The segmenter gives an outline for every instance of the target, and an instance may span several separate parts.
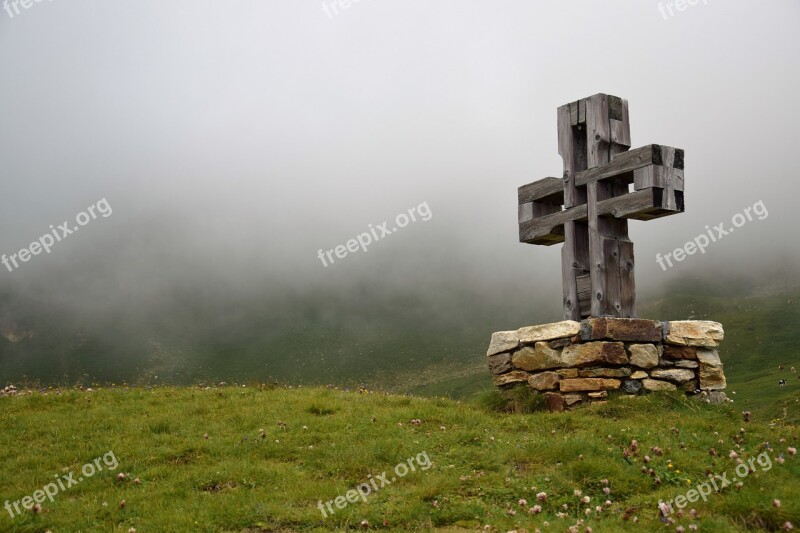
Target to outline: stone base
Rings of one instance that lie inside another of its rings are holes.
[[[676,321],[662,322],[642,319],[590,318],[581,322],[565,321],[494,333],[487,353],[489,368],[494,377],[494,384],[503,389],[524,385],[544,394],[547,405],[554,411],[568,409],[581,403],[605,401],[609,390],[619,390],[626,394],[637,394],[654,391],[681,390],[689,394],[719,399],[725,396],[720,391],[727,387],[722,364],[716,349],[724,336],[722,325],[712,321]]]

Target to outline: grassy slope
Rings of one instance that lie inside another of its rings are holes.
[[[90,392],[69,391],[0,398],[0,495],[13,501],[45,485],[57,474],[78,470],[84,463],[112,450],[121,464],[115,472],[104,471],[61,493],[37,515],[28,513],[13,520],[0,508],[0,531],[136,531],[209,531],[345,529],[368,519],[370,526],[415,530],[434,528],[472,529],[489,524],[500,530],[540,527],[548,520],[551,531],[563,531],[584,514],[573,491],[579,489],[592,498],[592,507],[605,500],[600,479],[610,480],[612,506],[585,521],[596,531],[664,530],[654,507],[659,498],[672,499],[709,473],[732,471],[736,463],[727,454],[733,448],[745,459],[757,456],[766,440],[773,446],[773,458],[798,444],[797,428],[755,419],[746,425],[737,408],[700,405],[680,397],[615,398],[609,403],[565,414],[505,415],[470,402],[313,389],[224,388],[203,390],[195,388],[107,389]],[[729,488],[695,505],[699,519],[680,518],[678,524],[698,523],[703,531],[729,531],[759,526],[774,529],[788,519],[800,523],[800,463],[788,454],[785,464],[751,474],[740,489]],[[364,480],[424,451],[434,464],[429,470],[413,472],[371,496],[368,503],[353,503],[325,521],[316,506],[319,500],[331,500]],[[654,456],[651,465],[664,482],[657,486],[651,477],[640,472],[641,456],[653,446],[662,447],[664,456]],[[533,506],[536,491],[548,492],[543,514],[532,518],[517,501],[524,497]],[[630,464],[623,459],[622,449],[637,438],[642,453]],[[115,481],[121,470],[141,479],[142,484]],[[746,429],[739,449],[733,441],[742,425]],[[568,519],[555,516],[563,503],[568,506]],[[629,507],[638,524],[621,517]],[[771,507],[773,497],[783,500],[779,510]],[[709,456],[711,446],[720,451],[720,457]]]

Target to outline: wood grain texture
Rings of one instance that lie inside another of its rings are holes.
[[[662,154],[665,148],[676,150],[678,149],[653,144],[645,146],[627,151],[616,155],[611,163],[607,165],[588,169],[577,173],[576,178],[576,186],[582,186],[593,180],[599,180],[622,177],[625,174],[650,165],[662,166],[663,161]],[[633,182],[630,179],[628,183]]]
[[[585,123],[586,119],[586,112],[585,114],[586,106],[586,99],[582,99],[578,101],[568,104],[567,103],[570,113],[570,126],[576,126]]]
[[[569,320],[580,320],[580,310],[578,304],[578,293],[576,279],[576,272],[579,267],[578,252],[576,244],[576,213],[571,213],[560,226],[556,225],[549,229],[546,235],[551,238],[557,237],[560,230],[564,244],[561,253],[564,319]],[[576,169],[575,164],[575,147],[571,114],[571,105],[567,104],[558,108],[557,115],[558,137],[558,150],[563,162],[563,170],[564,204],[567,212],[577,204],[578,196],[574,181]],[[574,105],[575,110],[576,124],[579,119],[579,102]],[[520,227],[520,240],[522,240],[522,227]],[[554,214],[549,217],[554,217],[559,214]]]
[[[609,98],[619,100],[620,112],[620,118],[611,117],[611,143],[629,148],[631,147],[631,139],[629,118],[628,109],[628,102],[627,100],[615,97],[611,97]]]
[[[535,201],[546,201],[553,203],[563,204],[564,200],[564,184],[562,179],[551,177],[547,177],[532,183],[518,187],[518,204],[522,204]]]
[[[609,192],[606,184],[599,184],[597,179],[587,182],[587,199],[588,233],[591,285],[592,286],[590,311],[592,316],[604,316],[610,314],[608,297],[608,262],[603,245],[603,236],[607,231],[606,223],[599,215],[597,205],[599,200],[608,198]],[[599,94],[587,99],[588,171],[598,167],[605,167],[609,163],[610,157],[609,147],[611,142],[611,135],[608,100],[607,95]]]

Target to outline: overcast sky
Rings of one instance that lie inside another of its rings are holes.
[[[552,285],[547,297],[560,295],[559,246],[547,248],[518,244],[516,194],[518,185],[563,172],[556,139],[556,107],[602,91],[629,99],[633,146],[658,143],[686,149],[686,213],[660,220],[631,223],[640,286],[689,269],[735,268],[798,253],[798,164],[800,5],[796,0],[699,2],[671,15],[652,0],[580,1],[363,0],[336,10],[317,1],[52,0],[0,12],[0,253],[12,254],[104,197],[114,214],[95,221],[12,273],[0,267],[0,283],[13,285],[37,276],[77,280],[75,271],[90,268],[110,286],[130,288],[170,272],[189,277],[211,274],[240,280],[253,273],[294,283],[333,284],[367,275],[378,280],[389,271],[397,284],[438,283],[460,268],[481,281]],[[654,258],[761,200],[770,213],[663,275]],[[329,249],[425,201],[434,215],[326,268],[316,250]]]

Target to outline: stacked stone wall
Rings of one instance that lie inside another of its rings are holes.
[[[495,385],[503,389],[519,386],[527,386],[544,395],[550,410],[563,410],[581,403],[606,401],[609,391],[618,390],[626,394],[638,394],[657,391],[680,390],[719,402],[726,397],[721,392],[727,385],[717,348],[724,337],[723,325],[709,321],[659,321],[639,319],[591,318],[581,322],[565,321],[494,333],[487,353],[489,367]]]

